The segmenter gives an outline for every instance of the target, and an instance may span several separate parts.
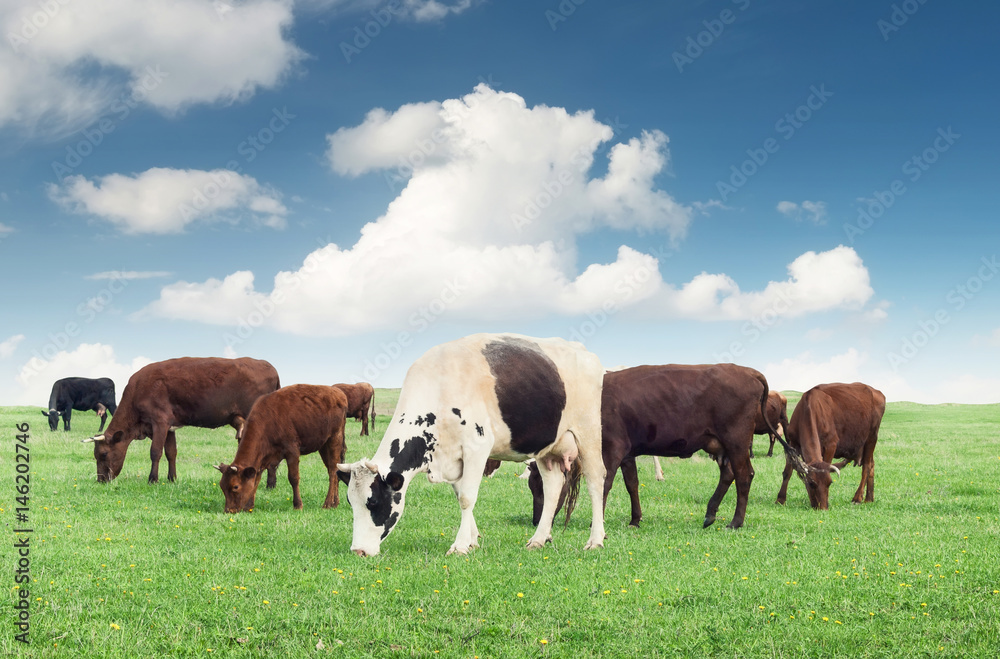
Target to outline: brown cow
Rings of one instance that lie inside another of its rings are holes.
[[[333,385],[343,391],[347,397],[348,403],[347,417],[359,420],[363,425],[359,436],[365,436],[369,435],[368,421],[369,417],[369,406],[374,411],[374,389],[372,385],[366,382],[361,382],[356,384],[337,384]],[[373,428],[374,426],[374,414],[373,416]]]
[[[348,398],[340,387],[299,384],[286,387],[260,397],[251,410],[235,457],[231,464],[220,464],[217,468],[222,474],[220,486],[225,496],[225,512],[252,511],[258,486],[263,470],[273,468],[282,460],[287,462],[289,480],[293,491],[293,508],[303,508],[299,486],[299,457],[318,451],[329,472],[329,488],[323,508],[337,507],[339,503],[338,472],[335,465],[344,460],[346,450],[344,435],[346,413],[349,408]]]
[[[729,527],[735,529],[743,526],[751,481],[754,475],[749,453],[753,437],[755,415],[764,411],[769,391],[766,379],[757,370],[732,364],[684,365],[640,366],[605,374],[602,395],[602,446],[606,472],[604,495],[605,504],[619,467],[631,500],[631,526],[638,526],[642,516],[638,493],[638,476],[634,457],[644,455],[688,458],[701,449],[713,456],[721,468],[719,483],[707,506],[704,528],[714,523],[718,507],[734,480],[737,487],[737,507]],[[798,455],[779,437],[780,441],[794,463]],[[567,515],[572,511],[574,497],[570,494]]]
[[[766,414],[767,418],[758,411],[755,420],[754,435],[765,434],[769,436],[770,444],[767,457],[773,457],[773,449],[777,436],[772,433],[772,429],[783,436],[788,426],[787,407],[787,398],[778,391],[770,391],[768,395]],[[750,456],[754,457],[752,446]]]
[[[269,362],[244,357],[237,359],[184,357],[149,364],[132,375],[122,394],[121,403],[104,433],[81,441],[93,442],[98,482],[108,482],[117,477],[122,468],[128,447],[134,439],[152,438],[150,483],[158,482],[158,467],[161,456],[165,451],[168,462],[168,480],[176,480],[176,444],[175,429],[184,426],[215,428],[229,424],[239,432],[254,403],[260,396],[275,390],[280,386],[277,372]]]
[[[792,447],[800,451],[805,464],[804,470],[791,463],[786,464],[782,484],[777,497],[777,504],[785,504],[791,469],[796,469],[805,484],[812,508],[829,509],[830,471],[839,473],[839,467],[831,464],[834,459],[843,458],[840,468],[852,461],[863,468],[861,481],[853,499],[853,503],[862,503],[862,490],[866,488],[865,502],[874,502],[874,454],[879,428],[885,409],[885,396],[879,391],[863,383],[844,384],[835,383],[819,385],[805,392],[795,409],[787,430],[787,440]]]

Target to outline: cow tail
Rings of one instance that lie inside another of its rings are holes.
[[[572,512],[575,507],[578,498],[582,473],[582,468],[579,458],[573,462],[573,463],[566,482],[567,492],[565,506],[566,504],[566,514],[563,528],[567,528]]]
[[[781,444],[786,454],[791,460],[796,471],[800,473],[805,473],[807,468],[799,452],[788,444],[783,437],[778,434],[767,415],[767,402],[770,389],[765,377],[757,371],[756,375],[758,380],[763,386],[763,391],[760,403],[761,414],[769,431],[776,437]]]
[[[373,391],[372,396],[370,402],[371,408],[370,412],[371,432],[374,433],[375,429],[376,416],[375,397],[375,390],[373,386]]]

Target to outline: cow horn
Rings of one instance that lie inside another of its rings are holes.
[[[379,471],[378,465],[371,461],[365,460],[364,464],[372,473],[378,475]]]
[[[840,474],[840,470],[835,466],[831,464],[830,467],[831,471],[836,472],[839,477]]]
[[[229,470],[235,473],[239,471],[236,465],[230,465]]]
[[[104,434],[95,436],[81,439],[81,443],[92,443],[98,441],[104,441],[106,438]]]
[[[352,465],[343,463],[336,463],[336,467],[338,471],[346,473],[351,473],[352,469]]]

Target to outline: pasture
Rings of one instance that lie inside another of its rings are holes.
[[[127,656],[570,657],[838,656],[851,657],[996,657],[1000,644],[1000,406],[930,406],[891,402],[886,410],[876,454],[875,504],[851,505],[861,469],[847,467],[832,486],[830,511],[812,511],[799,478],[793,476],[786,507],[774,505],[784,458],[766,458],[767,438],[758,437],[746,525],[736,533],[725,528],[735,508],[735,487],[727,494],[714,527],[701,529],[707,501],[718,481],[718,467],[706,457],[664,461],[665,482],[654,481],[651,458],[639,459],[644,520],[641,529],[628,528],[628,501],[619,478],[608,500],[605,549],[585,553],[590,502],[584,496],[566,530],[558,519],[553,544],[533,553],[522,549],[530,534],[530,496],[519,465],[508,463],[482,485],[476,511],[482,547],[467,556],[445,556],[460,522],[452,488],[417,478],[409,492],[405,515],[376,558],[362,559],[350,553],[351,511],[344,495],[339,509],[320,509],[328,482],[318,453],[301,460],[303,511],[294,511],[283,464],[275,491],[259,490],[254,513],[226,515],[214,465],[232,459],[236,448],[232,428],[178,430],[178,482],[147,485],[149,440],[133,442],[122,474],[110,484],[97,484],[92,448],[78,441],[98,429],[95,414],[74,414],[72,433],[50,432],[36,407],[1,408],[0,511],[9,530],[14,527],[13,436],[16,423],[31,423],[32,616],[30,649],[15,642],[11,593],[1,621],[0,652],[22,656]],[[378,425],[372,438],[358,438],[360,423],[350,420],[346,434],[349,462],[374,453],[398,392],[377,390]],[[5,579],[14,586],[13,550],[8,542]]]

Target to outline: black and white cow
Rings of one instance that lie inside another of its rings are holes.
[[[69,431],[72,410],[95,411],[101,420],[99,432],[104,428],[108,411],[113,415],[117,409],[114,382],[109,378],[94,379],[79,377],[69,377],[58,380],[54,383],[51,391],[48,410],[41,413],[48,418],[50,430],[57,430],[59,417],[62,416],[65,431]]]
[[[382,543],[402,517],[407,487],[416,474],[426,471],[429,482],[452,482],[461,510],[461,523],[449,553],[464,554],[478,545],[479,532],[473,514],[487,459],[522,461],[535,457],[543,479],[544,502],[541,522],[526,547],[539,548],[550,540],[557,499],[572,462],[579,457],[592,503],[593,517],[587,549],[604,546],[603,495],[604,467],[601,450],[600,407],[603,372],[599,359],[580,344],[557,338],[539,339],[512,334],[477,334],[434,347],[413,363],[406,376],[394,415],[372,460],[337,465],[340,470],[352,473],[347,496],[354,512],[352,550],[360,556],[378,555]]]

